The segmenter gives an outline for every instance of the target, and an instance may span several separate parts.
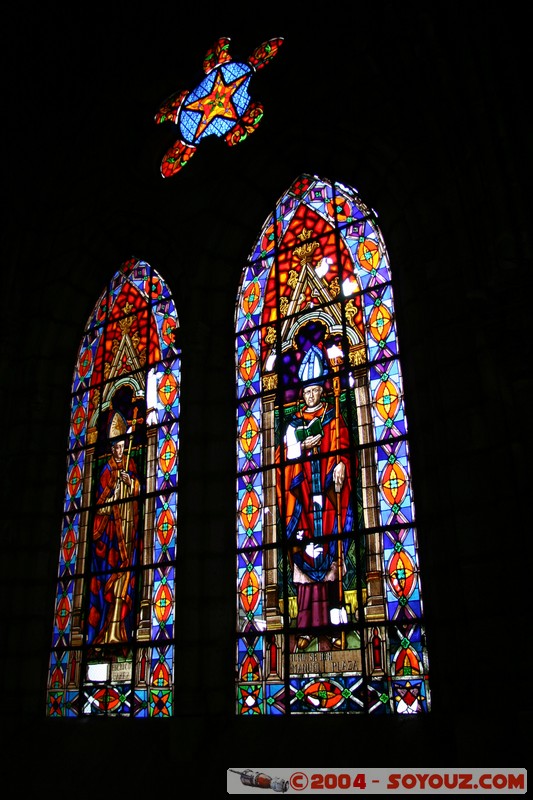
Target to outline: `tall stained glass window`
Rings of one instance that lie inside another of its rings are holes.
[[[243,273],[236,306],[237,445],[237,554],[236,711],[237,715],[327,713],[414,714],[430,710],[428,670],[406,421],[389,260],[375,214],[350,187],[305,174],[282,196],[262,230]]]
[[[93,715],[167,717],[173,715],[174,631],[174,593],[176,548],[180,356],[177,313],[170,291],[161,276],[147,263],[132,259],[123,264],[101,295],[87,323],[74,370],[67,461],[67,473],[47,695],[47,715],[54,717]]]

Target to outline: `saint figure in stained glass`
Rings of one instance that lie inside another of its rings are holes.
[[[285,509],[286,523],[285,527],[293,582],[296,588],[297,617],[296,622],[299,633],[291,644],[291,650],[306,650],[311,642],[316,628],[328,629],[333,625],[347,622],[343,583],[346,568],[344,550],[348,539],[339,537],[354,532],[351,469],[348,447],[350,443],[348,428],[340,412],[340,405],[328,402],[324,394],[324,386],[331,368],[324,348],[312,344],[303,358],[298,374],[301,381],[303,402],[289,419],[283,438],[283,454],[278,453],[278,460],[284,465],[277,481],[279,510]],[[343,632],[336,634],[328,630],[328,634],[320,637],[319,650],[341,649],[343,645]]]
[[[120,412],[116,411],[113,416],[109,432],[109,441],[111,452],[100,474],[98,486],[92,536],[92,572],[90,605],[88,616],[88,641],[94,645],[124,643],[130,639],[133,626],[132,620],[135,612],[135,573],[142,545],[139,528],[139,504],[140,484],[134,459],[131,455],[132,433]]]

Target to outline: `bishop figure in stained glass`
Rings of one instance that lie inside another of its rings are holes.
[[[279,508],[285,509],[286,527],[293,581],[297,592],[297,626],[296,649],[306,650],[312,641],[312,628],[328,628],[348,621],[344,604],[343,576],[346,570],[342,535],[354,533],[351,468],[347,454],[350,441],[349,431],[338,407],[325,400],[324,383],[330,369],[325,350],[313,344],[303,359],[298,373],[302,384],[303,406],[299,406],[289,421],[284,434],[283,476],[279,476],[277,483]],[[320,638],[319,649],[342,649],[344,636],[330,631]]]
[[[92,573],[88,622],[88,642],[95,644],[115,644],[128,642],[134,625],[136,570],[142,546],[139,528],[139,506],[137,498],[140,492],[140,484],[135,461],[131,456],[132,435],[123,416],[117,410],[112,418],[109,433],[111,452],[99,476],[92,539]]]

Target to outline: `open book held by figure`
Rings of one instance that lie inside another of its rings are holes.
[[[316,417],[310,421],[308,425],[296,428],[294,432],[296,437],[297,441],[301,442],[310,436],[323,435],[323,427],[320,418]]]

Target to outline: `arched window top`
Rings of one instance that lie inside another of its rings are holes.
[[[335,255],[336,245],[331,238],[332,231],[339,230],[347,246],[356,257],[355,262],[348,272],[355,272],[359,279],[361,289],[390,280],[388,259],[382,237],[376,222],[376,214],[362,200],[356,190],[338,182],[330,182],[311,175],[302,175],[279,200],[275,210],[265,223],[249,260],[252,264],[274,255],[275,251],[289,250],[300,243],[296,239],[303,228],[313,233],[313,241],[320,237],[326,237],[324,258]],[[301,257],[310,256],[304,249]]]
[[[174,578],[176,545],[179,396],[180,390],[180,357],[177,313],[170,290],[159,274],[145,261],[130,259],[118,270],[100,296],[85,327],[74,370],[67,458],[67,477],[48,686],[47,713],[51,716],[105,715],[122,716],[170,716],[173,712],[174,631]]]
[[[421,713],[430,706],[414,512],[392,289],[387,252],[374,214],[351,187],[303,174],[282,197],[262,228],[243,274],[236,307],[237,447],[237,667],[237,714],[336,713]]]
[[[97,302],[85,328],[85,334],[91,337],[91,341],[99,340],[99,356],[90,361],[92,375],[91,384],[103,380],[102,367],[110,362],[104,358],[103,341],[100,335],[106,330],[106,339],[108,343],[121,338],[124,325],[118,321],[124,318],[135,322],[136,334],[138,340],[137,353],[135,360],[139,365],[148,359],[149,363],[155,363],[171,355],[175,345],[174,338],[178,325],[175,307],[168,287],[157,271],[145,262],[131,259],[115,274]],[[151,308],[153,316],[148,326],[148,314]]]

